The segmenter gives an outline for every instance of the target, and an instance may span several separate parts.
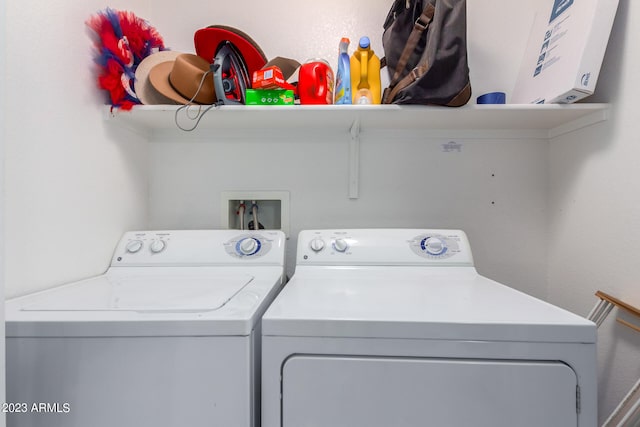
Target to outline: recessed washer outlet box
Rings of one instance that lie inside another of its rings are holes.
[[[241,229],[241,221],[238,211],[241,203],[244,202],[245,207],[244,222],[244,228],[248,230],[248,224],[253,220],[252,211],[252,202],[255,201],[258,208],[257,214],[259,223],[263,225],[265,229],[273,229],[282,230],[288,238],[289,236],[289,213],[290,193],[287,191],[226,191],[221,193],[221,224],[222,228],[235,229]]]

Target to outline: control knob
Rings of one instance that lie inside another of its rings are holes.
[[[436,256],[440,255],[444,252],[446,248],[445,243],[442,239],[435,237],[427,237],[423,242],[423,248],[428,254]]]
[[[333,244],[334,249],[339,252],[345,252],[348,248],[348,243],[343,239],[336,239]]]
[[[240,243],[238,247],[239,251],[242,255],[252,255],[256,253],[259,249],[259,241],[254,238],[244,238]]]
[[[135,253],[139,252],[142,248],[144,243],[140,240],[134,240],[129,242],[128,242],[125,249],[129,253]]]
[[[325,243],[323,239],[319,237],[317,237],[310,241],[310,248],[315,252],[319,252],[323,250],[325,246]]]
[[[163,239],[153,240],[150,246],[150,249],[152,253],[159,253],[163,251],[166,247],[166,243]]]

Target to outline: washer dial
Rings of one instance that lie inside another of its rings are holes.
[[[135,253],[139,252],[142,248],[144,243],[140,240],[133,240],[129,242],[128,242],[125,248],[128,253]]]
[[[251,233],[246,233],[235,236],[223,244],[225,252],[232,257],[248,261],[267,255],[270,251],[274,240],[270,238],[269,231],[265,234]]]
[[[256,238],[252,237],[248,237],[239,241],[236,247],[238,254],[245,256],[249,256],[254,255],[260,250],[261,246],[261,242]]]
[[[150,246],[150,251],[153,253],[159,253],[166,249],[166,243],[165,241],[161,239],[156,239],[158,240],[153,240]]]

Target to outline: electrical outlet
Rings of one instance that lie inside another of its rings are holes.
[[[226,191],[221,193],[221,227],[231,229],[240,229],[242,223],[247,230],[249,222],[253,220],[252,211],[252,202],[256,201],[258,222],[266,229],[273,229],[282,230],[288,238],[289,236],[289,191]],[[244,220],[243,222],[238,214],[239,206],[244,201],[245,209]]]

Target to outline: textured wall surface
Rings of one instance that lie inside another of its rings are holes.
[[[5,179],[4,203],[5,227],[5,279],[6,295],[10,297],[103,272],[108,265],[113,248],[125,229],[142,227],[146,224],[147,164],[146,140],[129,132],[105,129],[101,104],[105,103],[103,93],[98,93],[92,74],[93,63],[90,39],[85,32],[84,20],[104,6],[100,1],[80,2],[59,0],[50,2],[24,1],[6,1],[7,22],[3,29],[6,39],[6,78],[9,83],[3,96],[6,100]],[[143,2],[126,2],[129,7],[144,6]]]
[[[640,264],[638,260],[640,249],[640,129],[637,103],[640,93],[636,78],[640,63],[635,42],[640,36],[640,30],[632,24],[640,17],[640,4],[627,0],[621,0],[598,84],[598,92],[589,102],[611,102],[611,118],[606,122],[559,138],[550,143],[549,266],[548,294],[550,301],[585,316],[596,303],[595,291],[601,290],[640,308]],[[605,419],[640,376],[640,334],[615,322],[615,316],[620,313],[616,309],[599,329],[599,411],[601,422]],[[625,319],[640,326],[640,320],[627,317],[622,313]]]

